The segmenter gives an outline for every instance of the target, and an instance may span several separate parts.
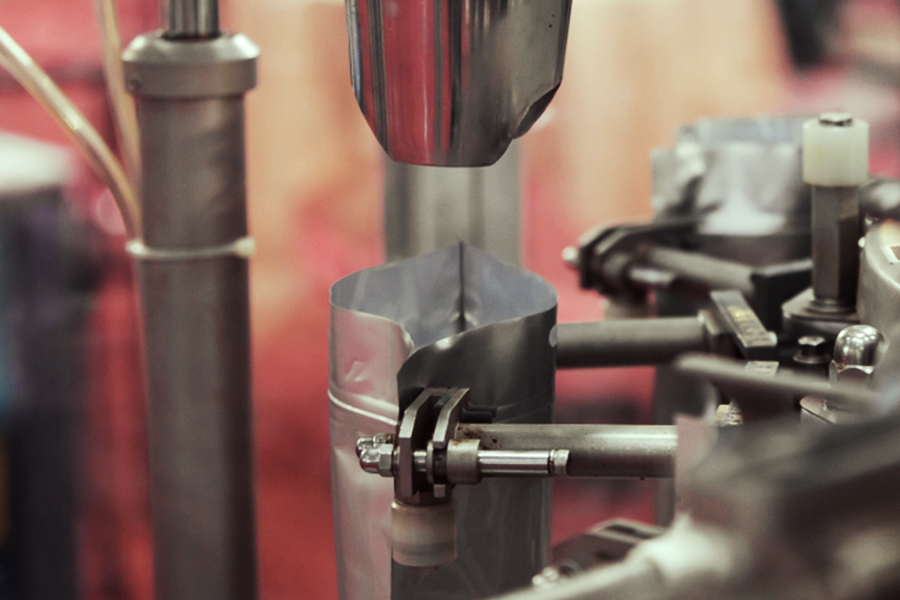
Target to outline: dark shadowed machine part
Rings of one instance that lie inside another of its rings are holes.
[[[12,135],[0,134],[0,432],[0,588],[0,597],[26,600],[44,598],[73,599],[77,597],[78,563],[76,552],[76,487],[77,467],[75,435],[85,390],[84,371],[85,317],[89,304],[87,290],[79,286],[78,273],[81,266],[71,245],[73,230],[67,218],[62,189],[69,179],[67,153],[61,149]]]
[[[568,29],[571,0],[521,0],[513,3],[488,0],[462,0],[454,3],[435,0],[346,0],[353,88],[364,116],[388,155],[396,161],[433,166],[485,166],[497,161],[513,139],[527,132],[548,105],[561,82]]]
[[[156,598],[169,600],[206,598],[249,600],[257,597],[255,521],[251,451],[248,262],[253,242],[247,235],[244,135],[244,94],[255,86],[257,47],[244,36],[219,33],[216,0],[172,0],[168,7],[169,30],[136,37],[124,54],[126,85],[136,100],[142,154],[142,239],[130,241],[129,250],[135,260],[141,298],[148,398],[150,473]]]

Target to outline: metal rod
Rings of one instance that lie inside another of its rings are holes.
[[[691,252],[660,246],[654,246],[648,251],[647,260],[649,265],[675,274],[681,280],[699,284],[710,289],[735,289],[748,296],[753,294],[754,288],[751,277],[753,272],[753,268],[743,264],[711,257],[697,252]]]
[[[169,38],[205,38],[216,37],[220,32],[219,27],[218,0],[169,0],[168,7],[168,30],[165,35]]]
[[[714,384],[725,388],[729,393],[754,394],[779,394],[798,397],[807,396],[819,397],[835,401],[842,405],[856,407],[860,410],[876,410],[883,401],[880,395],[863,384],[831,383],[825,378],[807,374],[778,372],[774,375],[762,375],[746,368],[746,363],[717,357],[698,355],[687,355],[678,359],[673,366],[679,372],[708,380]]]
[[[670,477],[673,473],[674,458],[677,442],[677,434],[674,426],[651,425],[579,425],[557,424],[552,425],[524,424],[460,424],[459,434],[465,437],[480,439],[483,448],[490,450],[519,451],[568,450],[567,475],[573,477]],[[482,455],[480,450],[479,463]]]
[[[555,475],[553,465],[555,450],[536,451],[532,450],[515,451],[493,450],[480,450],[477,455],[478,471],[483,476],[512,476],[531,475],[550,476]]]
[[[812,186],[812,247],[813,269],[812,280],[815,302],[820,308],[847,309],[855,307],[859,266],[859,252],[858,194],[856,187],[836,187]]]
[[[697,317],[673,317],[675,318],[610,320],[585,323],[562,323],[557,326],[557,367],[562,369],[656,364],[667,363],[680,353],[706,350],[705,328]]]

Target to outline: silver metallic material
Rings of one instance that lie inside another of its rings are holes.
[[[835,341],[834,352],[834,363],[841,365],[873,366],[877,363],[879,346],[884,343],[884,338],[878,330],[870,325],[855,325],[846,328],[839,334]]]
[[[804,336],[798,339],[798,351],[794,358],[794,362],[806,366],[816,366],[829,363],[829,345],[826,339],[821,336]]]
[[[137,261],[143,319],[148,397],[149,443],[156,598],[171,600],[208,598],[243,600],[256,598],[256,551],[251,442],[248,264],[245,256],[217,251],[247,237],[243,94],[255,83],[255,46],[239,36],[177,43],[152,34],[139,37],[124,55],[130,90],[135,96],[141,134],[143,227],[142,242],[149,252]]]
[[[391,262],[434,251],[460,241],[473,245],[510,264],[519,265],[521,258],[521,234],[520,153],[517,142],[513,142],[502,158],[489,167],[470,168],[452,167],[424,167],[387,160],[385,167],[384,224],[387,261]]]
[[[444,2],[437,0],[346,0],[353,88],[365,118],[390,157],[396,161],[433,166],[482,166],[494,163],[504,152],[512,139],[525,133],[543,112],[561,82],[569,20],[571,0],[521,0],[514,2],[475,0]]]
[[[130,93],[143,97],[166,98],[203,98],[239,96],[256,86],[256,60],[260,51],[256,45],[242,34],[227,34],[207,40],[184,41],[170,39],[160,32],[140,35],[134,39],[124,53],[126,87]]]
[[[880,357],[880,351],[883,350],[884,338],[877,329],[869,325],[854,325],[846,328],[839,333],[835,341],[834,352],[834,357],[829,366],[829,376],[832,381],[851,382],[857,382],[872,385],[876,366]],[[839,408],[843,406],[834,401],[825,403],[831,408]]]
[[[219,21],[218,0],[161,0],[168,3],[168,29],[166,36],[172,38],[211,38],[219,34]]]
[[[393,435],[387,434],[376,434],[375,436],[360,438],[357,442],[356,450],[362,467],[366,472],[379,474],[384,477],[392,477],[394,469],[393,460],[394,450]]]
[[[459,517],[459,558],[431,573],[391,564],[389,513],[394,494],[390,481],[362,472],[356,452],[356,440],[397,426],[398,406],[404,409],[425,387],[469,387],[470,406],[492,408],[498,421],[549,423],[554,388],[556,292],[537,276],[502,263],[469,246],[454,246],[438,252],[356,273],[336,283],[332,289],[330,400],[334,502],[341,600],[483,597],[529,583],[530,577],[546,564],[549,535],[549,481],[529,479],[489,480],[475,486],[462,486],[453,490]]]
[[[479,469],[480,444],[479,440],[452,441],[448,446],[446,456],[446,470],[447,480],[455,484],[477,484],[485,473]]]
[[[565,463],[568,459],[568,455],[558,455],[556,450],[542,451],[525,450],[521,451],[492,450],[478,452],[478,468],[483,476],[506,476],[535,475],[550,476],[562,470],[565,474]]]
[[[856,187],[833,187],[813,186],[812,217],[812,237],[814,307],[823,312],[852,312],[855,308],[859,267],[859,236],[858,196]]]
[[[677,439],[675,426],[631,425],[573,425],[565,424],[543,425],[507,424],[461,424],[459,430],[459,435],[465,438],[480,439],[483,448],[512,451],[567,450],[566,465],[566,475],[572,477],[668,477],[672,475]]]

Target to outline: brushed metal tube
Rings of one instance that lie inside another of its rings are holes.
[[[218,0],[168,0],[168,30],[165,35],[169,38],[204,38],[215,37],[220,33],[219,26]]]
[[[485,449],[528,450],[532,451],[562,449],[568,450],[567,476],[575,477],[671,477],[673,473],[674,457],[677,443],[677,434],[674,426],[645,425],[493,424],[467,424],[459,426],[464,437],[480,439]]]
[[[220,600],[256,599],[255,519],[251,451],[248,261],[232,255],[191,260],[138,260],[137,267],[143,313],[148,394],[149,439],[156,598],[170,600],[213,598]],[[243,99],[239,96],[190,99],[137,97],[143,164],[143,241],[148,247],[160,250],[202,248],[230,243],[247,235],[244,153]]]
[[[562,323],[557,325],[557,368],[579,368],[641,365],[667,363],[680,353],[692,351],[702,351],[706,349],[705,332],[703,325],[697,317],[674,317],[655,319],[627,319],[580,323]]]

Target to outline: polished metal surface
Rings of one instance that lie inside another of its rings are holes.
[[[400,409],[405,409],[425,387],[469,387],[470,407],[493,410],[498,421],[549,423],[554,393],[556,296],[554,289],[537,276],[498,261],[469,246],[456,245],[434,253],[356,273],[336,283],[332,289],[330,384],[333,482],[340,593],[342,600],[479,598],[524,584],[546,564],[549,541],[549,481],[526,479],[492,480],[452,490],[459,513],[459,559],[430,573],[391,564],[389,514],[393,493],[391,482],[362,471],[356,452],[357,439],[395,429]]]
[[[207,252],[208,248],[224,248],[247,236],[243,93],[217,96],[217,82],[208,80],[212,90],[195,89],[186,94],[157,97],[134,88],[141,135],[143,230],[142,243],[150,251],[136,258],[141,297],[148,396],[150,483],[154,547],[155,596],[162,600],[202,599],[249,600],[257,597],[255,521],[250,404],[251,393],[248,273],[247,259],[235,253]],[[176,53],[168,67],[162,57],[136,52],[127,67],[134,72],[182,72]],[[167,43],[212,44],[216,42],[193,41]]]
[[[482,166],[494,163],[504,152],[512,139],[525,133],[542,113],[561,83],[571,0],[517,0],[513,2],[486,0],[461,0],[453,3],[436,0],[346,0],[353,88],[359,105],[371,128],[390,157],[396,161],[435,166]]]
[[[801,365],[813,367],[822,365],[830,361],[829,346],[828,342],[823,336],[803,336],[798,339],[798,351],[793,358],[794,362]]]
[[[491,451],[479,451],[477,458],[479,471],[484,476],[524,476],[529,475],[552,476],[557,474],[564,475],[568,456],[565,452],[560,453],[555,450],[538,451],[530,450],[515,451],[503,450]]]
[[[521,258],[521,236],[520,151],[515,140],[500,160],[488,167],[467,168],[461,167],[429,167],[406,164],[388,160],[385,166],[384,225],[387,262],[395,261],[434,251],[460,241],[473,245],[510,264],[519,265]]]
[[[219,34],[219,19],[218,0],[161,0],[167,4],[168,28],[166,36],[172,38],[207,38],[214,37]]]
[[[672,476],[677,437],[675,426],[651,425],[571,425],[565,424],[543,425],[511,424],[462,424],[459,430],[460,437],[480,439],[484,449],[511,450],[543,450],[564,449],[569,451],[566,471],[568,476],[577,477],[668,477]]]
[[[835,340],[834,351],[834,362],[842,365],[873,366],[877,363],[879,347],[885,342],[883,336],[876,328],[869,325],[853,325],[842,330]]]
[[[813,186],[812,223],[813,290],[815,308],[824,312],[852,312],[855,306],[859,268],[859,224],[857,187],[833,187]]]
[[[577,368],[642,365],[666,363],[682,352],[707,350],[705,327],[698,317],[672,317],[656,319],[627,319],[580,323],[562,323],[557,326],[557,367],[562,369]]]

